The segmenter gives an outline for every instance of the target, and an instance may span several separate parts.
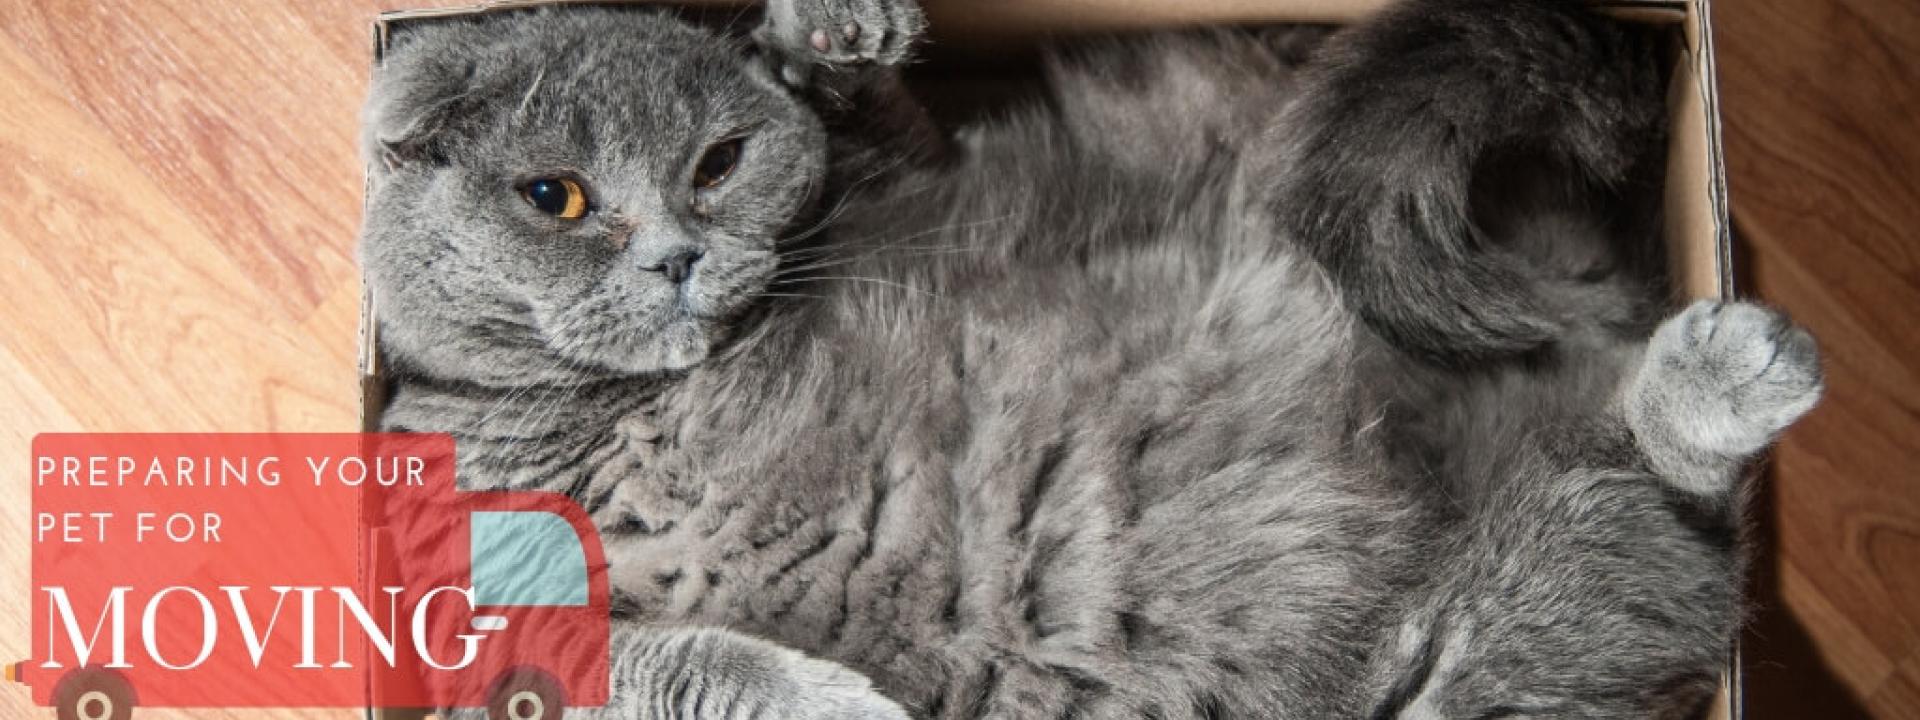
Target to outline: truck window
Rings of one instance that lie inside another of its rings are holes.
[[[580,606],[588,602],[587,571],[583,549],[573,528],[562,517],[546,512],[513,511],[509,512],[473,512],[471,519],[471,574],[476,605],[499,606]]]

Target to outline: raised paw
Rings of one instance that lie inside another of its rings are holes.
[[[792,648],[723,629],[649,628],[620,624],[615,629],[612,675],[612,696],[605,706],[590,711],[568,712],[568,720],[744,720],[748,718],[778,717],[799,720],[911,720],[899,705],[880,694],[863,674],[828,660],[812,657]]]
[[[1778,433],[1814,407],[1823,386],[1817,350],[1813,337],[1779,313],[1752,303],[1699,301],[1661,325],[1655,332],[1625,402],[1628,422],[1656,470],[1684,489],[1704,494],[1725,492],[1739,467],[1766,447]]]
[[[909,720],[907,713],[897,704],[876,692],[866,677],[852,670],[825,660],[801,656],[793,659],[788,668],[797,687],[795,707],[807,710],[790,710],[790,717],[861,720]]]
[[[816,66],[845,66],[865,64],[894,65],[905,61],[925,26],[924,16],[915,0],[770,0],[766,9],[765,20],[756,33],[756,38],[782,61],[781,73],[783,80],[794,85],[804,84]]]

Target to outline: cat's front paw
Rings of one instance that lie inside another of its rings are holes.
[[[795,720],[907,720],[911,718],[900,706],[878,692],[867,677],[848,667],[772,642],[722,629],[656,629],[616,625],[612,680],[613,696],[606,706],[595,711],[568,715],[569,720],[599,719],[642,720],[734,720],[765,717],[791,718]]]
[[[868,64],[895,65],[906,60],[925,27],[925,17],[915,0],[769,0],[762,26],[756,32],[756,38],[782,61],[781,73],[783,80],[794,85],[804,84],[813,70],[820,66],[832,67]]]
[[[1769,445],[1775,436],[1815,406],[1823,387],[1817,347],[1811,335],[1779,313],[1752,303],[1699,301],[1657,328],[1627,399],[1627,418],[1637,440],[1657,470],[1684,489],[1703,494],[1725,492],[1736,468]]]
[[[852,720],[910,720],[910,716],[896,703],[875,691],[866,677],[838,664],[794,653],[787,667],[797,688],[794,709],[789,711],[788,717],[818,718],[824,720],[845,718]]]

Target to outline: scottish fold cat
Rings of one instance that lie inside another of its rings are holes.
[[[550,7],[407,25],[393,37],[365,110],[365,145],[373,175],[361,250],[394,385],[385,428],[453,433],[466,486],[560,490],[578,499],[600,524],[615,594],[614,702],[568,716],[643,718],[1630,718],[1695,713],[1710,696],[1739,614],[1736,474],[1820,393],[1813,341],[1774,312],[1746,303],[1698,302],[1667,319],[1645,216],[1618,210],[1657,163],[1662,113],[1656,37],[1600,19],[1569,0],[1412,0],[1319,42],[1322,31],[1183,31],[1076,44],[1048,56],[1044,98],[956,129],[931,120],[900,75],[926,25],[912,0],[773,0],[751,34],[730,33],[651,7]]]

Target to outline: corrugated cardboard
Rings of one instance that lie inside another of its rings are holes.
[[[1599,0],[1594,3],[1614,15],[1634,21],[1678,25],[1678,48],[1669,95],[1670,141],[1664,200],[1665,237],[1677,297],[1720,298],[1733,297],[1733,261],[1709,0]],[[1022,42],[1047,34],[1201,25],[1297,22],[1342,23],[1362,18],[1393,0],[924,0],[936,43],[986,46]],[[373,312],[376,299],[369,294],[364,297],[360,336],[361,423],[372,430],[383,406],[385,385],[380,364]],[[474,5],[392,12],[381,15],[373,26],[374,55],[377,63],[391,25],[572,0],[501,0]],[[1728,669],[1711,718],[1742,718],[1738,652],[1730,652]],[[677,4],[724,4],[713,0],[681,1]]]

